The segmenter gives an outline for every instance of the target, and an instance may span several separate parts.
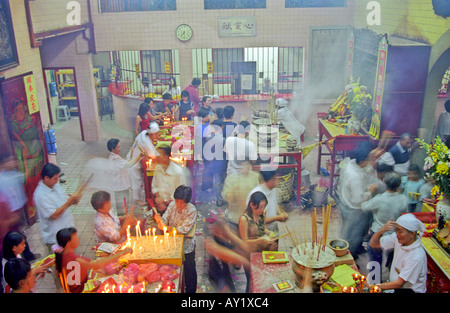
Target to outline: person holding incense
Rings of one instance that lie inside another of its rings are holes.
[[[119,217],[111,210],[111,195],[105,191],[98,191],[93,193],[91,200],[91,204],[96,213],[94,217],[94,229],[99,243],[103,242],[118,243],[125,240],[126,232],[128,225],[134,226],[136,223],[136,219],[133,214],[133,208],[129,214]]]
[[[56,235],[57,244],[53,247],[55,255],[55,265],[57,273],[62,273],[68,278],[73,278],[67,280],[70,293],[81,293],[84,288],[84,284],[87,282],[89,269],[96,270],[101,269],[110,263],[116,261],[121,257],[129,253],[132,253],[132,249],[128,247],[118,252],[107,257],[101,258],[97,260],[90,260],[89,258],[76,254],[75,251],[79,245],[79,238],[77,234],[77,230],[73,227],[61,229]],[[79,266],[74,267],[72,262],[76,262]],[[75,275],[71,271],[81,271]],[[79,280],[74,280],[74,278],[79,278]]]
[[[194,205],[190,202],[192,195],[192,188],[181,184],[181,186],[177,187],[173,195],[174,200],[168,206],[162,217],[158,214],[154,214],[154,218],[160,230],[166,229],[167,233],[171,233],[175,230],[177,234],[184,235],[184,253],[185,255],[184,266],[185,293],[195,293],[197,288],[197,274],[195,260],[195,252],[196,240],[195,235],[197,216],[197,211]]]
[[[385,282],[378,285],[382,290],[394,290],[395,293],[426,293],[427,265],[427,256],[420,239],[426,229],[423,223],[412,214],[408,213],[400,216],[396,221],[389,221],[377,232],[372,237],[369,242],[370,246],[375,249],[394,249],[394,255],[390,271],[389,282]],[[384,234],[390,231],[396,231],[388,236]]]
[[[33,196],[40,222],[42,239],[47,247],[49,254],[52,254],[51,246],[56,243],[56,234],[60,229],[74,226],[74,218],[69,208],[74,205],[78,204],[81,198],[82,194],[77,192],[69,197],[59,184],[60,168],[52,163],[44,165],[41,175],[42,178],[34,192]]]

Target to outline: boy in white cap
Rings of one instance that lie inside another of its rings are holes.
[[[159,154],[153,145],[153,141],[157,139],[157,134],[159,131],[159,125],[155,122],[151,122],[147,130],[143,130],[136,138],[127,155],[127,160],[133,164],[129,169],[129,173],[132,193],[134,201],[138,205],[142,206],[146,205],[144,191],[144,176],[140,160],[144,157],[153,159]]]
[[[377,285],[383,290],[393,290],[397,293],[407,292],[410,293],[426,293],[427,261],[426,253],[422,246],[420,238],[426,229],[423,223],[412,214],[404,214],[398,218],[396,222],[390,221],[385,224],[380,230],[373,235],[369,243],[372,248],[394,249],[394,256],[390,272],[390,281]],[[389,235],[383,236],[384,233],[395,229],[395,233]]]

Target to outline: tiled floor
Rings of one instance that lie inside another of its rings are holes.
[[[102,120],[101,139],[97,142],[90,143],[81,141],[79,122],[76,117],[66,122],[56,124],[51,128],[55,129],[57,144],[57,163],[65,174],[66,183],[61,185],[69,194],[77,189],[80,179],[80,174],[85,163],[92,157],[107,157],[108,153],[106,146],[107,140],[114,137],[120,139],[122,148],[121,155],[125,156],[133,140],[133,134],[118,127],[108,116]],[[217,207],[208,194],[201,194],[198,199],[203,201],[197,204],[199,212],[199,221],[196,251],[196,261],[198,276],[198,292],[218,292],[209,280],[208,275],[208,256],[204,250],[203,239],[207,232],[205,219],[209,217],[209,212],[213,210],[220,215],[226,207]],[[80,244],[77,253],[93,259],[95,251],[91,249],[96,243],[96,236],[93,230],[93,220],[94,212],[89,203],[91,193],[85,192],[79,204],[71,209],[73,214],[80,239]],[[284,223],[292,230],[297,230],[301,236],[305,231],[309,232],[311,228],[310,217],[312,209],[300,210],[293,201],[286,206],[286,210],[289,214],[289,219]],[[45,257],[46,249],[41,241],[39,223],[36,223],[25,231],[32,251]],[[309,170],[311,183],[317,183],[318,178],[315,172],[317,157],[315,148],[304,161],[306,170]],[[48,293],[57,292],[53,279],[50,274],[37,282],[37,288],[39,293]],[[329,234],[329,238],[337,238],[341,221],[339,212],[337,208],[333,208]],[[237,270],[233,268],[232,273],[238,292],[245,292],[246,279],[243,270]],[[291,245],[289,238],[282,238],[280,242],[280,250],[290,251]],[[314,143],[315,138],[305,138],[304,146]],[[319,224],[319,233],[321,230],[321,224]]]

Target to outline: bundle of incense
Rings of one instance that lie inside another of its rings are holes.
[[[324,224],[323,237],[323,244],[322,249],[325,250],[325,246],[327,242],[328,233],[330,220],[331,214],[331,205],[327,205],[326,215],[324,217]]]
[[[314,250],[314,247],[317,242],[317,220],[316,207],[314,207],[314,211],[312,215],[312,246]]]
[[[75,194],[81,194],[92,179],[94,174],[92,174],[94,173],[90,174],[88,178],[82,182],[76,191]]]

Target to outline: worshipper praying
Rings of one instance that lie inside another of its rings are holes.
[[[191,84],[187,86],[184,90],[188,91],[191,100],[193,104],[194,116],[200,109],[200,104],[201,100],[199,96],[198,89],[201,84],[201,80],[198,78],[193,78]]]
[[[125,214],[127,210],[124,203],[124,201],[120,199],[129,198],[129,190],[131,186],[130,179],[127,167],[127,160],[120,156],[121,146],[120,140],[116,138],[110,138],[107,143],[107,148],[110,152],[108,158],[111,163],[111,190],[112,204],[116,209],[119,215]]]
[[[389,165],[394,166],[394,170],[402,175],[406,175],[410,164],[410,158],[411,148],[414,141],[413,137],[408,133],[404,133],[400,136],[400,140],[386,152],[382,154],[380,158],[377,162],[382,163]]]
[[[377,194],[372,198],[361,203],[361,208],[363,212],[368,212],[372,214],[372,221],[369,232],[369,239],[375,233],[379,231],[389,220],[396,220],[400,215],[408,212],[408,198],[399,192],[399,188],[401,184],[401,175],[395,172],[390,172],[384,177],[383,181],[386,187],[384,192],[380,194]],[[375,261],[380,264],[378,276],[381,277],[381,271],[383,264],[383,255],[382,251],[378,249],[374,249],[369,246],[368,250],[370,261]],[[389,250],[384,258],[385,260],[389,259]]]
[[[153,143],[157,138],[159,130],[159,125],[155,122],[151,122],[148,129],[143,131],[136,137],[134,142],[127,155],[127,159],[131,166],[129,169],[131,187],[133,198],[136,204],[140,206],[146,205],[144,187],[144,176],[141,163],[142,157],[153,159],[159,154],[154,147]]]
[[[51,163],[47,163],[43,168],[40,181],[34,192],[33,196],[40,222],[42,239],[48,249],[49,254],[52,254],[51,246],[56,243],[56,233],[61,229],[74,226],[74,219],[70,209],[71,206],[78,204],[82,196],[79,192],[72,195],[66,194],[59,184],[59,176],[61,171],[59,167]]]
[[[171,147],[167,145],[163,145],[157,148],[158,154],[155,160],[157,164],[155,168],[152,183],[152,192],[155,198],[155,204],[158,212],[163,213],[165,212],[168,206],[173,200],[175,189],[181,185],[187,185],[188,181],[185,169],[179,164],[171,159]]]
[[[27,260],[23,258],[23,254],[26,248],[27,244],[25,235],[19,232],[15,231],[9,231],[5,236],[3,240],[3,250],[1,262],[1,275],[2,279],[1,283],[4,291],[6,290],[7,284],[4,273],[6,263],[10,260],[17,258],[21,259]],[[37,279],[43,277],[44,274],[47,267],[43,265],[36,265],[32,270],[32,278]]]
[[[340,166],[342,166],[337,189],[339,197],[339,207],[341,211],[342,223],[340,234],[341,238],[349,242],[349,250],[355,259],[364,251],[362,244],[364,236],[367,234],[369,228],[370,214],[361,210],[361,204],[370,197],[369,187],[376,182],[374,170],[374,159],[373,154],[370,154],[370,144],[367,142],[362,142],[357,148],[352,151],[352,158],[346,158],[341,162]]]
[[[27,224],[25,218],[24,209],[27,202],[27,197],[24,190],[25,175],[17,170],[18,165],[15,157],[9,152],[0,153],[0,201],[3,205],[0,219],[0,254],[2,251],[2,247],[1,242],[5,234],[10,231],[14,231],[23,232]],[[25,250],[22,254],[22,257],[29,261],[33,261],[41,256],[37,253],[33,253],[30,249],[27,243]]]
[[[55,267],[58,274],[61,273],[65,276],[67,280],[70,293],[82,293],[84,289],[84,286],[88,279],[89,270],[96,270],[101,269],[112,262],[116,261],[121,257],[133,251],[132,248],[128,247],[106,257],[103,257],[96,260],[92,260],[86,257],[76,254],[75,250],[78,248],[80,240],[78,236],[77,229],[73,227],[60,229],[56,235],[57,244],[53,248],[55,255]],[[69,277],[76,277],[80,280],[67,279]],[[72,262],[77,262],[78,266],[73,267]],[[73,271],[80,271],[74,275]]]
[[[251,249],[246,251],[246,258],[250,260],[250,252],[274,251],[278,251],[278,246],[277,241],[273,238],[275,234],[266,228],[266,222],[265,220],[267,200],[266,196],[261,192],[257,191],[251,195],[247,207],[239,221],[238,229],[239,237],[245,242],[246,242]],[[245,271],[247,281],[246,292],[249,292],[250,275],[249,271]]]
[[[133,214],[133,207],[127,215],[119,217],[111,210],[111,195],[105,191],[97,191],[92,194],[91,200],[91,204],[96,213],[94,217],[94,230],[97,236],[98,243],[104,242],[117,243],[124,241],[128,225],[133,226],[136,224],[136,219]]]
[[[389,282],[385,282],[378,285],[382,290],[394,290],[395,293],[426,293],[427,265],[427,256],[421,242],[421,237],[426,229],[423,223],[412,214],[408,213],[400,216],[396,221],[389,221],[377,232],[372,237],[369,242],[370,246],[375,249],[394,249],[394,254],[390,272]],[[384,234],[390,231],[396,231],[388,236]]]
[[[248,203],[252,194],[258,191],[263,193],[267,199],[267,203],[265,209],[265,220],[267,229],[277,232],[278,230],[278,226],[277,221],[283,222],[288,219],[288,214],[282,210],[278,203],[277,185],[278,179],[276,170],[271,170],[269,171],[261,171],[261,175],[263,179],[263,182],[251,190],[247,198],[247,203]]]
[[[256,161],[258,157],[256,147],[253,142],[247,139],[250,131],[250,124],[246,121],[241,121],[236,128],[237,136],[230,136],[226,138],[224,151],[225,149],[228,164],[226,176],[222,193],[222,197],[228,202],[228,205],[226,214],[229,221],[236,227],[243,212],[248,204],[248,195],[251,190],[259,184],[259,173],[252,170],[252,163]]]
[[[197,217],[197,211],[195,206],[190,202],[192,195],[192,188],[182,185],[177,187],[173,195],[174,200],[169,205],[163,215],[155,214],[154,217],[159,229],[162,230],[166,227],[168,233],[172,233],[174,229],[177,234],[184,235],[184,270],[185,292],[188,293],[195,293],[197,288],[197,275],[195,257],[196,235],[195,236]]]
[[[5,291],[5,293],[32,293],[36,288],[35,278],[35,274],[36,268],[32,270],[31,264],[24,259],[20,258],[11,258],[5,263],[4,268],[4,277],[8,288]]]

